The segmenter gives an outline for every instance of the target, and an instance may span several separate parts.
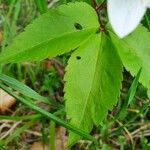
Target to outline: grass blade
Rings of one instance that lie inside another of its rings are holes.
[[[47,0],[35,0],[36,6],[37,4],[38,10],[39,10],[41,14],[46,13],[48,9],[47,4]]]
[[[8,116],[0,115],[0,120],[10,120],[14,121],[27,120],[31,120],[35,119],[33,120],[38,119],[42,117],[40,114],[33,114],[35,115],[31,115],[17,116]]]
[[[130,87],[125,100],[118,115],[117,114],[117,118],[124,119],[124,118],[126,115],[127,108],[134,98],[138,84],[139,79],[141,72],[142,69],[140,69],[137,74],[131,85],[131,87]]]
[[[50,138],[49,142],[50,150],[55,150],[55,122],[51,121],[50,124]]]
[[[30,108],[37,112],[41,114],[45,117],[52,120],[56,123],[66,128],[79,135],[88,140],[90,140],[96,143],[97,143],[97,140],[92,136],[88,134],[84,131],[79,129],[72,125],[64,121],[52,114],[37,106],[33,103],[30,101],[26,100],[23,98],[17,95],[13,92],[7,87],[4,84],[0,83],[0,88],[1,88],[12,96],[17,100]]]
[[[4,147],[0,146],[0,150],[6,150]]]
[[[29,87],[24,84],[13,78],[8,76],[1,73],[0,74],[0,80],[4,82],[6,84],[11,87],[15,90],[18,91],[24,95],[33,99],[41,101],[48,104],[54,104],[54,101],[40,95],[35,91],[33,90]]]

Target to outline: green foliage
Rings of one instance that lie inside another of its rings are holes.
[[[81,45],[83,41],[87,39],[91,34],[95,33],[99,25],[98,24],[98,19],[96,13],[93,8],[88,5],[85,3],[70,3],[66,5],[63,5],[55,9],[53,9],[42,15],[26,28],[24,32],[17,37],[16,38],[13,43],[13,44],[8,47],[0,56],[0,62],[17,62],[31,60],[40,60],[49,57],[53,57],[57,55],[60,55],[71,50],[76,48]],[[78,25],[82,27],[82,29],[78,29]]]
[[[129,89],[125,99],[121,107],[121,110],[120,111],[115,118],[116,119],[120,118],[121,119],[123,120],[125,118],[127,111],[127,109],[130,104],[134,98],[138,85],[139,77],[140,77],[141,69],[140,69],[138,73],[132,83],[132,84]]]
[[[105,117],[108,111],[111,110],[113,105],[116,104],[117,98],[119,97],[122,78],[122,65],[117,53],[114,47],[109,39],[103,34],[98,34],[93,36],[92,36],[78,49],[74,52],[69,60],[66,72],[65,79],[66,83],[65,88],[66,110],[68,117],[71,121],[72,124],[88,132],[90,132],[93,126],[94,125],[98,126]],[[76,142],[79,136],[71,133],[68,143],[70,145]]]
[[[111,36],[115,46],[117,49],[120,57],[126,69],[131,72],[131,73],[134,77],[142,67],[142,69],[141,74],[139,80],[142,84],[148,88],[150,88],[150,75],[149,77],[150,71],[150,62],[149,64],[150,56],[150,44],[149,40],[150,38],[150,34],[145,27],[141,26],[139,26],[136,30],[127,37],[123,39],[118,39],[111,31],[110,34]]]
[[[39,0],[35,0],[35,2],[37,6],[37,7],[42,15],[43,13],[47,12],[48,8],[47,5],[47,0],[41,0],[43,1]]]
[[[149,45],[150,34],[143,26],[138,26],[137,30],[124,39],[119,39],[113,32],[106,28],[106,32],[101,32],[99,28],[100,25],[97,14],[91,6],[84,2],[74,2],[74,0],[65,0],[61,3],[72,2],[47,11],[45,5],[40,4],[41,13],[44,13],[30,25],[25,29],[25,31],[15,38],[14,42],[3,51],[0,56],[0,63],[10,63],[28,61],[41,60],[49,57],[53,57],[67,52],[72,51],[66,70],[65,79],[65,86],[64,90],[65,94],[67,118],[70,120],[70,125],[54,115],[35,105],[30,99],[39,99],[42,101],[47,103],[47,99],[41,96],[28,87],[23,85],[19,82],[0,73],[0,87],[21,102],[47,118],[52,120],[61,125],[71,130],[69,133],[68,146],[72,145],[78,141],[82,137],[80,136],[95,142],[95,138],[85,132],[91,132],[93,126],[99,126],[101,122],[105,119],[108,111],[112,109],[117,102],[120,92],[122,77],[122,71],[123,65],[134,76],[138,74],[130,90],[123,109],[127,109],[128,105],[133,98],[138,84],[138,80],[150,90],[150,66],[149,62],[150,58],[150,43]],[[28,97],[29,97],[29,101],[24,98],[13,93],[6,85]],[[141,73],[137,72],[142,68]],[[99,0],[97,2],[101,3],[103,1]],[[107,149],[107,145],[102,148]],[[90,0],[82,0],[88,2]]]
[[[53,121],[65,127],[70,130],[71,130],[75,133],[83,137],[92,141],[95,141],[96,143],[96,139],[82,130],[81,130],[62,120],[53,114],[39,107],[30,100],[32,99],[25,99],[21,96],[19,96],[8,87],[6,86],[1,82],[0,83],[0,88],[7,92],[8,93],[12,96],[17,100],[30,108],[31,108],[35,111],[41,114],[45,117],[52,120]]]

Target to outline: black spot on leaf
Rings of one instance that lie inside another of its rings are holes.
[[[82,58],[80,56],[76,56],[76,59],[79,60]]]
[[[75,23],[74,26],[77,30],[82,30],[82,25],[78,23]]]

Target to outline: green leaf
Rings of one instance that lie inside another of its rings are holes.
[[[123,64],[128,71],[130,71],[133,76],[135,76],[141,68],[143,68],[142,69],[139,80],[144,86],[150,89],[150,62],[149,64],[150,58],[150,33],[145,27],[141,26],[139,26],[134,32],[125,38],[123,39],[118,39],[111,31],[110,33],[112,40],[114,43],[117,49],[123,63]]]
[[[106,116],[108,110],[112,109],[113,105],[116,104],[120,91],[122,76],[122,65],[120,60],[114,47],[111,42],[108,38],[101,34],[96,34],[98,35],[94,35],[89,39],[78,49],[74,52],[69,60],[68,65],[66,70],[65,81],[66,81],[65,88],[66,110],[68,118],[72,124],[81,129],[87,132],[91,132],[93,125],[98,126],[101,122]],[[73,133],[70,133],[68,143],[69,146],[74,144],[74,143],[81,138]]]
[[[78,47],[82,44],[82,42],[88,38],[91,34],[95,33],[99,25],[97,15],[94,9],[89,5],[83,2],[77,2],[75,3],[69,3],[66,5],[61,5],[60,7],[53,9],[50,10],[46,13],[42,15],[26,28],[25,31],[15,38],[15,39],[12,45],[8,46],[6,50],[0,55],[0,62],[17,62],[31,60],[40,60],[49,57],[53,57],[57,55],[61,55],[62,54]]]

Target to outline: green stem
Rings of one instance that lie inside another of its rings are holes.
[[[50,124],[50,142],[49,140],[50,146],[49,145],[50,149],[51,150],[55,150],[55,122],[51,121]]]

